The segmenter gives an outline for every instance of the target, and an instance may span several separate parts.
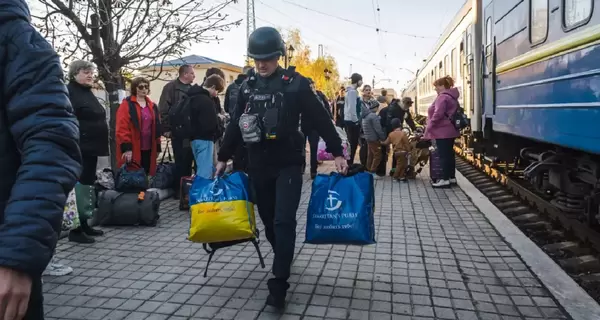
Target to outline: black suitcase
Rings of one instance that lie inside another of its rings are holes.
[[[159,217],[160,201],[158,193],[151,191],[136,193],[125,193],[112,190],[105,190],[99,192],[97,203],[98,208],[94,217],[95,225],[108,226],[133,226],[137,225],[148,226],[156,226]]]
[[[179,191],[180,191],[179,198],[179,210],[183,211],[185,210],[189,210],[189,191],[193,182],[194,178],[193,176],[186,176],[188,177],[183,177],[181,178]]]

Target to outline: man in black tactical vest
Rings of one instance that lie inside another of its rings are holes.
[[[223,174],[226,164],[240,144],[245,143],[248,151],[248,172],[254,193],[254,199],[265,228],[266,237],[274,249],[273,273],[274,277],[268,281],[269,294],[266,304],[281,310],[284,307],[296,239],[296,213],[300,201],[303,176],[302,169],[305,163],[305,139],[299,128],[300,115],[309,118],[314,128],[325,141],[329,152],[335,156],[335,164],[338,171],[345,174],[348,168],[343,155],[342,143],[325,109],[306,78],[296,72],[293,67],[286,70],[278,65],[278,60],[286,54],[284,41],[276,29],[269,27],[262,27],[255,30],[250,36],[248,42],[248,56],[254,59],[256,65],[255,70],[241,86],[234,117],[227,128],[223,143],[219,152],[216,174]]]

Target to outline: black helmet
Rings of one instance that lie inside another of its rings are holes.
[[[259,60],[268,60],[282,56],[285,56],[285,44],[280,33],[275,28],[269,27],[261,27],[252,32],[253,33],[249,36],[248,45],[248,57]]]

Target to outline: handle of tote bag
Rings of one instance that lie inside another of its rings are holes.
[[[163,164],[165,159],[165,157],[168,153],[168,161],[171,162],[172,162],[172,157],[171,152],[169,148],[169,144],[171,141],[169,138],[166,143],[165,150],[163,151],[160,163]]]
[[[140,164],[133,160],[132,161],[127,163],[127,161],[123,166],[123,167],[126,171],[129,166],[130,166],[137,169],[141,169],[143,168]]]

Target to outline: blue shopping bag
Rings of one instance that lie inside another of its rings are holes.
[[[320,244],[375,244],[374,215],[374,183],[372,174],[361,172],[346,177],[335,172],[329,175],[319,174],[313,181],[311,196],[308,209],[305,243]]]

